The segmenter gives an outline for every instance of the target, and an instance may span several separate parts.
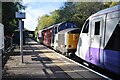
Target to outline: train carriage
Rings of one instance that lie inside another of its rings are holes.
[[[61,52],[66,56],[71,56],[69,55],[74,54],[77,48],[78,38],[79,40],[79,34],[81,29],[77,28],[70,28],[68,29],[63,30],[59,32],[58,33],[58,43],[57,50]]]
[[[94,14],[88,18],[83,26],[82,31],[81,30],[79,41],[77,47],[76,56],[77,56],[83,60],[93,64],[97,66],[101,67],[119,75],[120,75],[120,5],[118,5],[113,7],[112,7],[98,12]]]
[[[53,35],[54,31],[53,32],[54,27],[52,26],[51,26],[47,28],[47,45],[45,46],[51,47],[51,43],[54,33]]]

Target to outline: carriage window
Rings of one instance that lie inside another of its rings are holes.
[[[64,25],[67,26],[67,23]]]
[[[95,23],[95,30],[94,35],[99,35],[100,33],[100,21],[96,22]]]
[[[120,22],[119,25],[118,23],[116,27],[115,25],[115,28],[113,32],[112,31],[112,35],[111,35],[109,40],[105,48],[105,49],[117,51],[120,51],[120,35],[119,37],[120,33]]]
[[[88,33],[89,29],[89,19],[88,22],[87,20],[83,29],[82,33]]]

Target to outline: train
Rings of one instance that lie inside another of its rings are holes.
[[[66,56],[69,56],[69,54],[74,54],[77,48],[78,38],[79,40],[79,34],[81,29],[77,28],[77,27],[74,23],[70,22],[60,22],[62,23],[55,24],[49,27],[47,27],[43,29],[38,32],[37,41],[39,41],[39,43],[44,44],[46,46],[51,48],[64,54],[66,54]],[[61,40],[64,40],[63,45],[67,47],[64,47],[64,50],[66,51],[63,52],[61,47],[57,46],[62,44],[61,42]],[[69,43],[72,41],[73,41],[73,43]]]
[[[107,70],[118,75],[120,75],[120,5],[118,5],[116,6],[102,10],[92,15],[87,19],[82,28],[79,39],[77,47],[77,52],[76,50],[75,55],[84,61],[88,63],[92,64],[96,66]]]
[[[61,28],[57,26],[56,25],[56,24],[42,30],[41,31],[41,42],[45,45],[53,48],[54,50],[59,51],[66,55],[71,55],[68,53],[72,53],[71,51],[74,51],[75,56],[72,56],[78,58],[84,63],[87,65],[91,65],[91,64],[100,68],[102,68],[120,76],[120,34],[120,5],[118,5],[116,6],[99,11],[96,13],[92,15],[87,19],[86,20],[82,27],[83,28],[77,31],[79,32],[75,34],[75,36],[77,36],[77,38],[75,37],[71,37],[70,38],[71,32],[74,36],[74,32],[70,31],[71,28],[71,30],[75,28],[77,29],[77,26],[66,28],[66,24],[65,22],[63,27],[65,28]],[[69,48],[71,47],[71,44],[74,44],[77,46],[72,50],[72,47],[70,51]],[[77,39],[75,41],[76,41],[75,43],[71,40],[73,39]],[[61,22],[60,24],[62,24]],[[75,32],[77,32],[76,30]]]
[[[41,37],[39,37],[39,40],[41,40],[41,42],[45,45],[49,47],[53,47],[54,49],[54,40],[57,33],[62,30],[69,28],[76,28],[76,25],[74,23],[68,22],[63,22],[56,24],[49,27],[44,28],[43,30],[40,30],[38,35],[40,36],[41,34]]]

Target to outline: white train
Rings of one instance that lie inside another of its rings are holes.
[[[82,61],[88,61],[86,62],[91,63],[97,66],[101,67],[119,75],[120,75],[120,5],[118,5],[104,10],[102,10],[90,16],[86,21],[83,26],[80,34],[79,41],[77,46],[77,50],[75,54],[80,58],[84,60]]]

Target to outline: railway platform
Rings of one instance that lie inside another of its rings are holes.
[[[71,60],[60,54],[44,46],[39,44],[33,40],[29,38],[28,38],[26,43],[27,44],[23,46],[24,62],[25,63],[21,63],[21,57],[20,53],[19,46],[16,47],[14,51],[5,65],[3,73],[3,80],[48,80],[53,79],[57,80],[61,79],[76,80],[84,79],[86,80],[90,79],[93,80],[106,80],[107,78],[85,67],[81,65],[76,63],[75,61]]]

